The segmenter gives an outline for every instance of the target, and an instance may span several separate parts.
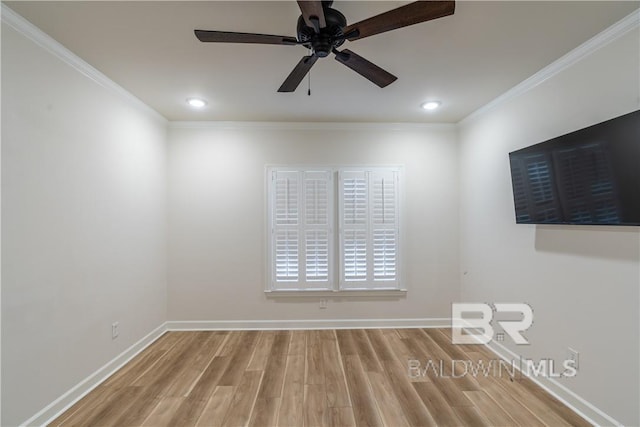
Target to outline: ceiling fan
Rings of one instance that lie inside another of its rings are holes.
[[[282,45],[301,45],[311,50],[311,54],[302,58],[278,90],[278,92],[293,92],[318,59],[326,57],[331,53],[335,54],[335,59],[382,88],[393,82],[398,78],[348,49],[337,50],[346,40],[353,41],[381,33],[450,15],[455,12],[455,1],[417,1],[353,24],[348,25],[343,14],[332,8],[333,0],[297,0],[302,13],[297,22],[297,38],[285,36],[219,31],[194,30],[196,37],[202,42],[267,44]]]

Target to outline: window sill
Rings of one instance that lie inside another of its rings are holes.
[[[291,290],[264,290],[265,294],[268,298],[289,297],[357,297],[396,297],[405,296],[407,292],[407,289],[353,289],[331,290],[297,290],[293,289]]]

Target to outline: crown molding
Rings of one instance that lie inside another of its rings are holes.
[[[274,130],[378,130],[391,131],[424,130],[454,130],[459,126],[463,126],[490,110],[529,91],[603,47],[640,26],[640,9],[635,11],[512,88],[456,123],[390,123],[368,122],[349,123],[339,122],[263,122],[207,121],[169,121],[155,110],[49,36],[4,4],[1,4],[1,22],[9,26],[66,63],[85,76],[114,93],[124,100],[168,124],[170,129],[209,129],[224,130],[243,129]]]
[[[264,130],[317,130],[328,131],[332,130],[343,131],[360,131],[364,130],[395,131],[424,130],[431,130],[448,131],[457,129],[457,125],[453,123],[392,123],[370,122],[278,122],[224,121],[171,121],[168,125],[170,129],[200,129],[223,130],[245,130],[249,129]]]
[[[83,75],[111,92],[124,101],[151,115],[164,123],[169,122],[166,118],[138,98],[122,87],[58,42],[3,3],[2,2],[0,11],[2,24],[7,25],[19,33],[56,57]]]
[[[640,27],[640,8],[636,10],[619,21],[558,59],[488,103],[458,122],[458,125],[463,126],[485,113],[531,90],[561,72],[597,51],[601,48],[618,39],[634,29]]]

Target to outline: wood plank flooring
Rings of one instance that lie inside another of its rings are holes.
[[[355,426],[551,426],[586,426],[591,425],[526,378],[510,379],[508,375],[461,375],[461,365],[451,366],[453,360],[483,361],[487,364],[497,357],[480,345],[452,345],[449,329],[373,329],[360,330],[168,332],[130,362],[50,424],[50,426],[222,426],[290,427]],[[438,368],[428,370],[428,375],[409,375],[409,360],[418,360],[424,370],[428,360],[433,360]]]

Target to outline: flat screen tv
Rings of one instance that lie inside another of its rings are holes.
[[[523,224],[627,225],[635,226],[640,225],[640,110],[633,112],[541,143],[509,153],[516,222]]]

